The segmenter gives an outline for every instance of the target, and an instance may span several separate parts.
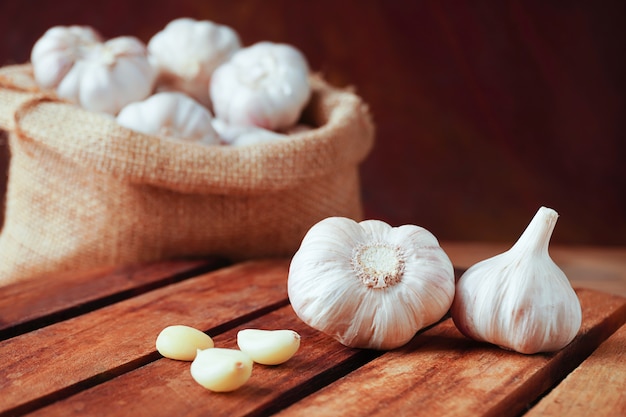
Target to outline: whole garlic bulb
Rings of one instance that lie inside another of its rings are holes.
[[[31,54],[31,61],[37,82],[44,88],[55,88],[58,96],[76,103],[87,110],[115,114],[128,103],[146,98],[152,91],[155,76],[155,72],[148,60],[145,45],[137,38],[124,36],[101,42],[93,30],[81,27],[56,27],[47,31],[36,43]]]
[[[146,100],[129,104],[122,109],[116,119],[117,123],[132,130],[148,134],[152,134],[171,139],[203,143],[209,145],[215,145],[220,143],[219,137],[212,126],[212,116],[209,110],[191,98],[182,93],[170,92],[161,92],[151,96]]]
[[[558,217],[556,211],[545,207],[541,207],[517,242],[508,251],[473,265],[459,279],[451,312],[455,324],[462,333],[472,339],[489,342],[504,348],[527,354],[556,351],[570,343],[576,335],[581,325],[582,316],[580,303],[565,274],[551,259],[548,252],[549,242]]]
[[[56,26],[49,29],[36,41],[31,52],[31,59],[35,80],[40,87],[47,89],[55,89],[78,59],[82,59],[86,50],[102,41],[101,37],[92,27],[75,25],[73,26]]]
[[[302,53],[290,45],[267,42],[261,42],[239,50],[226,62],[218,67],[213,74],[210,85],[210,95],[215,115],[229,124],[237,125],[256,126],[271,130],[287,129],[296,123],[311,94],[308,63]]]
[[[298,317],[310,326],[332,336],[346,346],[386,350],[404,345],[421,329],[441,319],[447,312],[453,300],[455,288],[453,266],[435,237],[426,229],[412,225],[393,227],[382,221],[366,220],[359,223],[343,217],[330,217],[314,225],[307,233],[291,262],[288,277],[288,293],[291,304]]]
[[[221,64],[230,58],[235,51],[241,48],[241,42],[236,32],[228,26],[221,25],[208,21],[200,21],[189,18],[179,18],[168,23],[165,28],[153,36],[148,43],[148,49],[151,61],[159,72],[158,84],[160,88],[182,91],[191,96],[206,106],[210,105],[209,92],[209,84],[213,71]]]

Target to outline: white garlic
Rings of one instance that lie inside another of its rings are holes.
[[[189,326],[181,325],[173,325],[165,327],[158,335],[155,343],[157,351],[166,358],[185,361],[191,361],[195,359],[197,351],[212,348],[215,346],[210,336],[199,330]]]
[[[286,140],[290,137],[284,134],[253,126],[229,125],[222,120],[215,118],[212,121],[212,125],[219,136],[224,143],[233,146],[245,146],[282,140]]]
[[[218,67],[213,74],[210,85],[210,95],[215,115],[229,124],[261,127],[270,130],[280,130],[289,128],[296,123],[311,94],[308,63],[302,53],[290,45],[267,42],[260,42],[251,46],[240,49],[226,62]]]
[[[253,363],[250,357],[240,350],[221,348],[212,348],[204,350],[199,350],[191,365],[190,370],[192,376],[195,381],[207,389],[217,392],[228,392],[238,389],[248,381],[252,372]]]
[[[296,332],[292,330],[273,330],[251,329],[245,329],[238,332],[237,339],[237,343],[241,351],[249,355],[254,362],[266,365],[277,365],[285,362],[291,358],[298,350],[300,346],[300,335]]]
[[[309,230],[291,261],[288,278],[288,293],[291,304],[298,317],[312,327],[330,335],[346,346],[379,349],[391,349],[405,344],[421,329],[441,319],[447,312],[453,300],[455,287],[453,266],[435,237],[424,228],[412,225],[393,227],[379,220],[368,220],[358,223],[348,218],[332,217],[320,221]]]
[[[74,34],[78,31],[59,30],[53,33],[55,37],[69,36],[70,40],[53,50],[43,40],[33,48],[32,59],[34,73],[46,72],[46,65],[52,65],[54,74],[49,77],[39,76],[42,85],[50,87],[55,84],[56,92],[59,97],[75,102],[87,110],[115,114],[128,103],[146,98],[152,91],[155,74],[154,70],[148,61],[145,45],[135,37],[119,37],[103,42],[95,42],[87,31],[80,31],[79,35]]]
[[[504,348],[527,354],[556,351],[570,343],[576,335],[581,325],[581,307],[577,296],[564,273],[551,259],[548,252],[549,242],[558,217],[556,211],[545,207],[541,207],[519,239],[508,251],[473,265],[459,279],[451,312],[455,324],[461,332],[470,338],[495,344]]]
[[[117,123],[135,131],[171,139],[194,142],[210,145],[219,144],[221,140],[212,125],[212,116],[209,110],[191,98],[182,93],[170,92],[161,92],[153,95],[145,100],[129,104],[122,109],[116,119]]]
[[[82,59],[86,50],[96,44],[101,43],[101,37],[92,27],[76,25],[72,26],[55,26],[47,30],[34,44],[30,57],[35,80],[39,86],[45,89],[55,89],[72,67],[76,61]]]
[[[153,36],[148,43],[148,49],[151,61],[159,72],[159,88],[181,91],[193,97],[205,106],[210,105],[209,92],[209,84],[213,71],[221,64],[230,58],[235,51],[241,48],[241,42],[236,32],[228,26],[221,25],[208,21],[200,21],[189,18],[179,18],[168,23],[165,28]]]

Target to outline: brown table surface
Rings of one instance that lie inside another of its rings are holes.
[[[438,416],[626,416],[626,248],[553,247],[550,254],[572,281],[583,307],[583,325],[572,343],[557,353],[522,355],[462,337],[449,317],[418,333],[406,346],[386,352],[347,348],[298,321],[289,304],[285,289],[289,260],[261,260],[228,265],[214,259],[164,262],[68,274],[52,279],[20,282],[0,289],[0,415],[69,416],[73,415],[192,416],[224,415],[229,416],[353,416],[357,415]],[[218,394],[205,390],[191,379],[188,363],[161,358],[153,345],[159,331],[170,324],[187,324],[211,334],[217,347],[236,347],[236,333],[243,328],[291,328],[302,334],[302,346],[296,355],[283,365],[273,366],[255,365],[250,381],[236,392]],[[496,244],[442,242],[444,248],[459,271],[508,247]]]

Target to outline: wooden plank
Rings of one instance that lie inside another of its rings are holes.
[[[603,341],[626,321],[626,298],[581,289],[578,293],[583,309],[583,326],[573,342],[561,351],[551,354],[524,355],[469,340],[460,334],[450,319],[419,335],[403,348],[388,352],[334,383],[279,413],[283,417],[309,415],[353,416],[357,415],[380,416],[517,416],[529,404],[573,369]]]
[[[531,417],[558,417],[562,416],[575,417],[584,417],[588,416],[605,417],[626,416],[626,324],[608,339],[588,358],[561,383],[524,416]]]
[[[273,366],[254,365],[251,379],[239,390],[228,393],[215,393],[208,391],[193,381],[189,369],[190,363],[161,359],[145,366],[29,414],[30,417],[41,416],[81,416],[87,414],[93,417],[127,415],[138,416],[184,416],[188,417],[269,415],[340,377],[381,353],[371,351],[346,348],[329,337],[303,324],[295,315],[289,305],[213,338],[216,346],[236,348],[236,335],[241,328],[292,329],[301,334],[301,348],[294,357],[284,364]]]
[[[219,333],[255,316],[287,304],[286,281],[288,265],[286,261],[260,261],[240,264],[165,287],[101,309],[0,342],[1,373],[0,384],[0,413],[23,413],[158,359],[154,344],[156,336],[165,326],[172,324],[185,324],[204,330]]]
[[[171,261],[115,268],[111,267],[77,273],[68,273],[50,277],[22,281],[0,287],[0,341],[49,324],[78,315],[133,296],[216,269],[227,264],[222,260],[213,257],[212,259]]]

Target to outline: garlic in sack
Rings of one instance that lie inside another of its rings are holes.
[[[213,127],[221,139],[224,143],[233,146],[244,146],[277,141],[289,139],[288,135],[253,126],[228,125],[220,119],[214,118],[212,122]]]
[[[302,53],[290,45],[268,42],[260,42],[251,46],[240,49],[227,61],[214,71],[210,84],[210,95],[214,112],[217,117],[232,125],[256,126],[275,131],[289,128],[297,122],[303,109],[308,102],[311,94],[308,63]]]
[[[210,103],[209,96],[209,84],[213,71],[221,64],[230,58],[235,51],[241,48],[241,42],[236,32],[228,26],[221,25],[208,21],[200,21],[189,18],[179,18],[168,23],[165,28],[153,36],[148,43],[148,49],[151,61],[159,72],[158,82],[159,88],[181,91],[193,97],[207,107]]]
[[[332,336],[346,346],[386,350],[404,345],[421,329],[440,320],[447,312],[453,300],[455,288],[453,265],[434,236],[424,228],[413,225],[394,227],[377,220],[356,221],[341,217],[330,217],[314,225],[306,234],[290,265],[288,279],[288,293],[294,312],[308,325]]]
[[[212,126],[212,116],[209,110],[191,98],[182,93],[170,92],[157,93],[142,101],[129,104],[122,109],[116,119],[118,124],[125,127],[142,133],[155,135],[175,140],[180,140],[211,145],[220,144],[220,138]]]
[[[55,26],[47,30],[35,43],[31,52],[31,63],[33,67],[34,78],[38,85],[45,89],[55,89],[77,60],[81,59],[87,49],[101,42],[101,37],[92,27],[75,25],[73,26]]]
[[[558,217],[557,211],[542,206],[518,240],[508,251],[473,265],[459,279],[451,312],[455,324],[462,333],[472,339],[489,342],[504,348],[527,354],[557,351],[571,342],[580,328],[582,315],[580,303],[565,274],[551,259],[548,252],[549,242]]]
[[[154,70],[148,61],[145,45],[137,38],[125,36],[111,39],[103,43],[90,40],[87,32],[81,32],[73,41],[69,41],[56,49],[51,48],[46,51],[45,42],[41,39],[32,50],[32,63],[35,74],[46,71],[46,66],[56,61],[56,75],[48,78],[40,77],[44,84],[51,87],[56,83],[56,92],[59,97],[75,102],[87,110],[115,114],[128,103],[146,98],[152,91],[155,74]],[[59,66],[68,70],[61,76],[64,71],[58,71]],[[47,34],[43,37],[53,36]]]

